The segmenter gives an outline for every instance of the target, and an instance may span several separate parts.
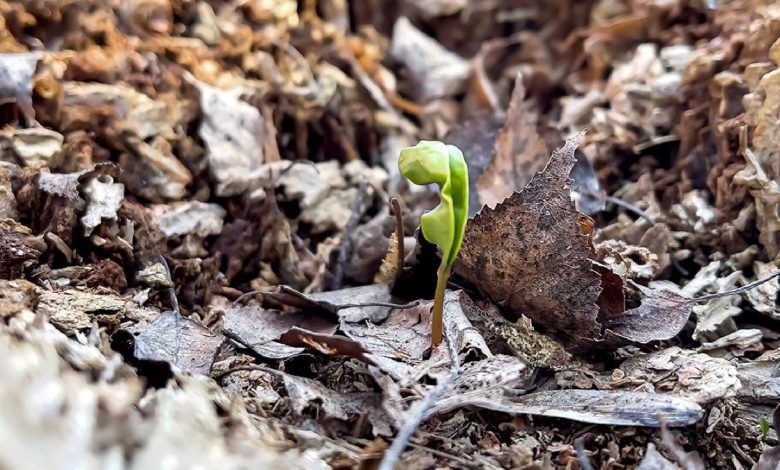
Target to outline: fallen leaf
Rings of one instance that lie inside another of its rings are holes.
[[[64,137],[60,133],[41,127],[36,127],[27,129],[17,129],[3,134],[3,139],[8,141],[15,155],[23,167],[39,167],[48,166],[54,156],[62,150]]]
[[[125,84],[112,85],[100,83],[70,82],[62,82],[63,90],[63,107],[86,107],[90,109],[97,109],[104,105],[110,106],[124,126],[131,132],[141,139],[145,139],[159,135],[170,136],[174,134],[173,127],[181,118],[181,111],[176,103],[170,103],[160,100],[155,100]]]
[[[302,347],[291,347],[279,342],[279,338],[294,327],[320,334],[331,335],[336,332],[337,324],[311,312],[303,313],[283,313],[253,305],[251,306],[235,306],[227,310],[224,315],[223,334],[231,338],[260,355],[272,359],[282,359],[299,354],[305,349]]]
[[[368,364],[374,364],[373,355],[359,343],[346,337],[329,333],[320,333],[307,330],[294,326],[279,336],[278,342],[285,345],[297,348],[304,348],[315,351],[325,355],[339,355],[351,357],[358,359]]]
[[[624,372],[623,380],[633,388],[646,384],[664,390],[664,393],[688,399],[702,405],[731,397],[740,393],[743,386],[740,381],[736,367],[727,360],[675,347],[660,351],[629,358],[620,365],[620,370]]]
[[[90,328],[95,321],[102,324],[117,325],[123,320],[146,321],[153,319],[157,312],[135,305],[129,297],[118,296],[115,292],[105,289],[78,289],[74,288],[54,291],[45,290],[40,293],[36,311],[45,314],[51,323],[68,335],[74,335],[77,330]]]
[[[658,290],[636,285],[639,291],[643,293],[645,297],[639,306],[625,311],[622,315],[618,315],[603,319],[604,326],[611,332],[625,340],[643,343],[673,338],[683,329],[695,304],[695,300],[679,295],[667,290]]]
[[[549,151],[545,142],[537,133],[535,125],[529,118],[529,111],[523,102],[525,95],[522,76],[518,74],[515,80],[505,124],[496,137],[495,145],[490,162],[476,181],[480,202],[492,209],[519,189],[525,187],[531,180],[534,174],[543,170],[548,160]]]
[[[392,306],[378,304],[392,304],[393,299],[391,295],[389,286],[385,284],[373,284],[317,293],[304,294],[286,286],[280,286],[279,292],[264,292],[263,296],[284,305],[301,309],[319,310],[338,316],[343,322],[356,323],[367,320],[373,323],[379,323],[387,318]]]
[[[114,336],[119,343],[127,347],[123,354],[128,355],[139,361],[151,361],[168,363],[172,370],[195,374],[208,375],[217,353],[224,340],[223,336],[214,333],[196,321],[181,316],[176,312],[169,311],[161,313],[148,323],[140,323],[118,332]]]
[[[382,407],[380,396],[374,393],[340,393],[330,389],[315,380],[284,374],[283,380],[292,404],[293,410],[300,415],[305,408],[314,402],[318,402],[322,407],[325,415],[347,421],[350,415],[356,416],[366,415],[373,428],[374,436],[392,436],[391,420]]]
[[[734,295],[714,299],[706,303],[693,306],[693,311],[696,317],[696,325],[692,337],[699,342],[712,341],[734,332],[737,328],[734,317],[743,312],[739,305],[741,297]],[[724,277],[716,279],[714,285],[715,292],[722,292],[736,288],[736,284],[741,280],[741,273],[735,272]]]
[[[403,16],[397,19],[393,28],[390,52],[392,56],[403,63],[410,71],[417,86],[417,99],[425,101],[446,96],[450,96],[463,90],[466,81],[470,70],[468,62],[456,54],[446,49],[434,39],[426,35],[414,26],[407,17]]]
[[[258,109],[239,99],[246,90],[239,88],[225,90],[208,85],[188,75],[184,75],[199,90],[202,121],[198,132],[206,145],[209,169],[216,184],[216,195],[221,196],[230,196],[238,194],[246,188],[248,183],[257,177],[258,171],[264,161],[263,140],[265,129],[262,115]]]
[[[774,320],[780,319],[780,280],[775,278],[748,291],[744,295],[756,311],[768,316]],[[756,280],[767,276],[778,269],[778,266],[772,263],[763,263],[759,261],[755,261],[753,265],[753,269]],[[748,283],[745,279],[744,283]]]
[[[0,279],[0,318],[4,319],[9,319],[21,313],[26,310],[33,310],[33,304],[37,299],[39,294],[35,285],[25,280],[20,279],[16,280],[4,280]]]
[[[481,360],[463,364],[458,376],[451,382],[438,398],[435,405],[428,412],[428,416],[446,412],[465,406],[485,406],[479,404],[501,399],[508,389],[521,385],[530,376],[530,371],[524,362],[513,356],[501,355],[496,355]]]
[[[602,336],[597,320],[600,276],[592,268],[587,237],[581,234],[577,214],[569,193],[571,182],[569,174],[575,162],[574,153],[580,137],[576,137],[567,141],[563,148],[554,152],[544,171],[537,173],[523,190],[515,193],[494,209],[484,208],[467,226],[459,260],[456,264],[456,271],[475,285],[496,304],[518,316],[525,315],[542,327],[560,336],[568,347],[583,347]]]
[[[27,120],[35,121],[35,115],[32,99],[32,80],[36,70],[37,64],[41,56],[41,52],[0,54],[0,104],[15,102]]]
[[[193,177],[190,171],[173,153],[171,146],[165,138],[157,136],[149,143],[132,134],[123,135],[126,150],[119,155],[119,163],[123,169],[122,180],[131,192],[155,203],[180,200],[186,196],[187,192],[186,188],[192,182]]]
[[[629,426],[660,427],[664,424],[671,426],[687,426],[697,422],[704,414],[702,408],[696,403],[686,399],[655,393],[623,391],[575,390],[553,390],[533,393],[516,398],[505,399],[499,402],[480,403],[482,407],[513,414],[529,414],[568,419],[582,422],[612,426]]]
[[[188,201],[182,203],[155,207],[159,220],[159,226],[166,237],[173,237],[191,235],[201,239],[221,233],[226,212],[224,208],[217,204],[194,201]]]

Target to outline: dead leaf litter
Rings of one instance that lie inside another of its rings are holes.
[[[542,2],[280,0],[239,2],[179,1],[77,2],[0,2],[0,399],[0,468],[180,468],[595,468],[776,468],[780,459],[777,404],[780,397],[780,116],[780,10],[770,1],[605,0]],[[431,349],[431,309],[439,254],[419,230],[420,215],[437,205],[434,188],[407,184],[397,169],[399,151],[421,140],[439,140],[464,150],[470,195],[464,242],[444,296],[444,343]]]

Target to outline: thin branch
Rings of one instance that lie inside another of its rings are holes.
[[[268,373],[282,377],[284,377],[284,373],[281,371],[273,369],[267,367],[254,364],[250,364],[248,365],[243,365],[234,367],[227,370],[213,377],[216,381],[217,380],[221,379],[235,372],[242,371],[260,371]]]
[[[704,302],[715,299],[743,293],[752,289],[777,277],[780,277],[780,270],[779,270],[763,278],[759,279],[739,288],[728,291],[706,295],[692,299],[697,302]]]
[[[393,196],[390,200],[390,205],[396,220],[395,234],[396,234],[397,247],[398,263],[396,267],[396,281],[400,278],[402,273],[405,259],[404,234],[402,211],[398,199]]]
[[[645,211],[640,208],[621,199],[613,196],[606,196],[606,201],[621,207],[633,213],[639,217],[645,220],[653,226],[656,224],[653,220]]]
[[[174,287],[168,289],[171,306],[174,313],[178,316],[180,316],[180,309],[177,297],[175,291]],[[167,262],[164,256],[160,255],[159,258],[160,263],[162,264],[166,272],[167,277],[173,287],[173,282],[171,271]]]
[[[386,302],[368,302],[364,303],[344,304],[340,304],[334,305],[338,311],[347,308],[363,307],[376,306],[393,308],[398,309],[408,309],[420,305],[421,301],[416,299],[415,301],[404,304],[398,304]]]

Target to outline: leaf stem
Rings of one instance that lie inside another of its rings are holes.
[[[431,322],[432,345],[434,348],[441,343],[443,336],[443,307],[445,292],[451,270],[450,266],[446,266],[444,261],[437,272],[437,283]]]

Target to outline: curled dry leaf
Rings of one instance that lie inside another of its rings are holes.
[[[744,293],[744,295],[754,309],[760,313],[768,316],[774,320],[780,319],[780,281],[776,278]],[[755,261],[753,265],[753,270],[757,279],[765,277],[769,275],[779,267],[772,263],[763,263],[759,261]]]
[[[596,304],[600,291],[600,275],[592,269],[588,239],[581,232],[578,216],[569,193],[571,182],[569,175],[576,160],[574,155],[580,136],[567,141],[561,149],[554,152],[544,171],[537,173],[523,190],[515,193],[494,209],[484,208],[467,226],[459,261],[456,265],[456,271],[475,285],[497,305],[517,315],[526,315],[539,325],[561,337],[569,347],[584,347],[601,337],[601,331],[596,319],[598,311]]]
[[[208,376],[217,353],[224,340],[223,336],[214,333],[196,321],[183,317],[178,312],[168,311],[161,313],[148,323],[140,323],[114,334],[114,339],[121,347],[123,355],[139,361],[151,361],[168,363],[172,370]]]

